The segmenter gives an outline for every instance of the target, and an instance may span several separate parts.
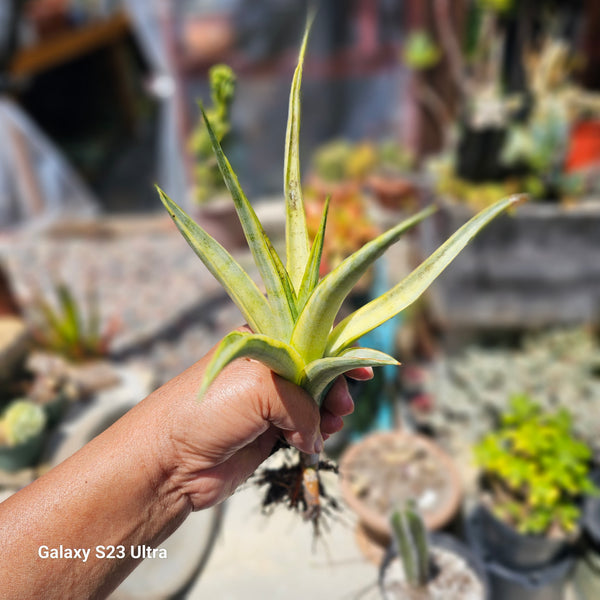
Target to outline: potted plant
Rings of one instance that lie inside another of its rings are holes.
[[[200,398],[223,368],[238,357],[257,358],[279,375],[303,387],[319,405],[331,382],[345,372],[357,367],[399,364],[393,357],[373,349],[354,347],[354,342],[368,332],[397,314],[417,299],[478,231],[502,211],[523,201],[519,196],[503,199],[473,218],[409,275],[389,291],[365,305],[335,325],[335,320],[343,301],[369,266],[409,229],[434,212],[429,208],[404,221],[365,245],[320,280],[319,272],[327,219],[328,203],[324,206],[319,232],[310,246],[302,197],[299,156],[300,91],[304,55],[310,27],[307,26],[292,84],[284,166],[284,189],[286,201],[286,265],[279,257],[246,197],[205,114],[205,122],[222,175],[231,194],[247,240],[266,287],[266,296],[232,256],[184,212],[180,206],[159,190],[162,202],[187,241],[238,306],[251,331],[235,331],[225,337],[210,361],[199,391]],[[272,480],[273,484],[288,492],[279,495],[280,500],[303,512],[317,527],[321,513],[322,486],[319,482],[318,470],[322,462],[317,454],[300,456],[295,466],[285,465],[283,486]]]
[[[43,444],[47,419],[44,410],[38,405],[26,399],[18,399],[10,403],[4,411],[0,420],[0,468],[9,471],[15,471],[35,464],[40,455]]]
[[[115,385],[119,380],[114,369],[105,359],[109,352],[111,342],[118,330],[120,324],[114,318],[104,327],[102,326],[97,294],[90,289],[85,303],[79,301],[71,288],[64,281],[56,281],[54,285],[55,302],[51,302],[38,291],[35,296],[32,308],[32,334],[39,350],[29,356],[26,366],[34,376],[45,376],[61,382],[70,382],[76,391],[75,396],[84,397],[102,389]],[[50,399],[40,382],[38,391],[40,399]],[[65,395],[58,394],[55,398],[56,402],[64,403]],[[50,411],[55,414],[57,407],[49,407]]]
[[[370,552],[367,540],[381,547],[388,545],[392,535],[389,517],[396,504],[414,501],[428,529],[437,530],[448,526],[457,514],[462,501],[462,486],[460,474],[452,458],[430,439],[424,436],[403,431],[375,432],[348,447],[340,459],[341,487],[342,498],[359,517],[359,528],[358,535],[362,545]]]
[[[508,597],[551,597],[559,597],[567,575],[573,563],[574,550],[580,531],[581,497],[598,492],[589,478],[590,448],[573,436],[571,415],[566,411],[545,412],[525,394],[511,398],[509,410],[503,415],[498,429],[486,435],[474,448],[476,461],[482,470],[483,503],[470,519],[472,537],[475,546],[481,550],[494,578],[501,581]]]
[[[394,511],[390,520],[392,535],[392,541],[380,566],[378,582],[382,597],[386,600],[400,599],[421,600],[484,600],[489,598],[489,590],[484,569],[465,546],[450,536],[436,535],[429,537],[422,516],[409,503],[404,509]]]
[[[204,229],[224,245],[236,247],[243,245],[245,239],[234,208],[229,200],[227,188],[220,173],[216,157],[213,152],[210,137],[203,120],[201,118],[190,138],[190,148],[195,160],[194,173],[194,197],[197,207],[196,214]],[[230,114],[235,92],[236,78],[232,69],[224,64],[216,64],[209,71],[209,81],[212,105],[206,108],[206,113],[213,127],[214,134],[219,142],[224,145],[231,130]]]

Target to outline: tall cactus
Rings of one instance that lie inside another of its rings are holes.
[[[398,554],[403,566],[407,583],[412,587],[426,587],[430,577],[430,556],[426,529],[422,517],[415,508],[414,503],[409,503],[406,507],[395,511],[391,518],[391,523],[394,540],[397,546]]]

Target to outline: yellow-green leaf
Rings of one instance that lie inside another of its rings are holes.
[[[267,236],[255,212],[247,199],[231,166],[223,151],[203,108],[201,107],[202,114],[207,128],[220,171],[231,195],[249,246],[266,288],[268,299],[273,308],[272,319],[278,321],[278,328],[284,332],[284,338],[288,339],[293,327],[295,306],[295,296],[292,285],[280,259]]]
[[[396,359],[382,352],[368,348],[352,348],[345,351],[338,356],[318,359],[305,366],[300,383],[319,404],[322,400],[322,396],[328,385],[340,375],[352,369],[359,367],[394,365],[400,364]]]
[[[415,270],[388,292],[370,302],[347,317],[331,332],[327,343],[326,354],[337,354],[365,334],[397,314],[416,300],[451,262],[478,232],[501,212],[524,201],[526,196],[514,195],[501,200],[478,213],[456,232]]]
[[[206,369],[199,393],[200,399],[222,369],[235,359],[242,357],[248,357],[260,361],[277,374],[295,383],[299,382],[304,365],[300,357],[289,345],[268,336],[246,332],[234,331],[227,335],[221,342]]]
[[[435,207],[429,207],[397,225],[365,245],[346,259],[325,277],[321,280],[308,300],[298,318],[292,337],[292,344],[304,358],[308,362],[323,356],[327,341],[336,316],[344,300],[366,270],[380,256],[408,230],[433,213]]]
[[[272,309],[267,300],[250,277],[228,252],[196,223],[172,200],[159,188],[157,188],[162,202],[174,221],[180,232],[211,273],[221,284],[227,293],[239,309],[253,331],[270,335],[277,338],[281,337],[284,333],[273,318]]]
[[[284,192],[286,203],[286,264],[294,289],[298,295],[309,255],[309,240],[302,196],[299,149],[299,141],[301,102],[300,95],[304,58],[310,29],[314,18],[314,13],[308,19],[291,88],[285,146],[284,171]]]

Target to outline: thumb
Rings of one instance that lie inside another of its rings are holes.
[[[287,442],[301,451],[308,454],[319,453],[323,448],[323,440],[320,430],[320,412],[317,404],[306,391],[294,384],[270,372],[271,385],[268,393],[261,396],[263,418],[282,431]]]

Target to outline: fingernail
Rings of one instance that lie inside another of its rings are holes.
[[[314,446],[314,451],[317,455],[318,454],[322,452],[324,447],[324,442],[321,434],[319,432],[318,435],[315,441]]]

